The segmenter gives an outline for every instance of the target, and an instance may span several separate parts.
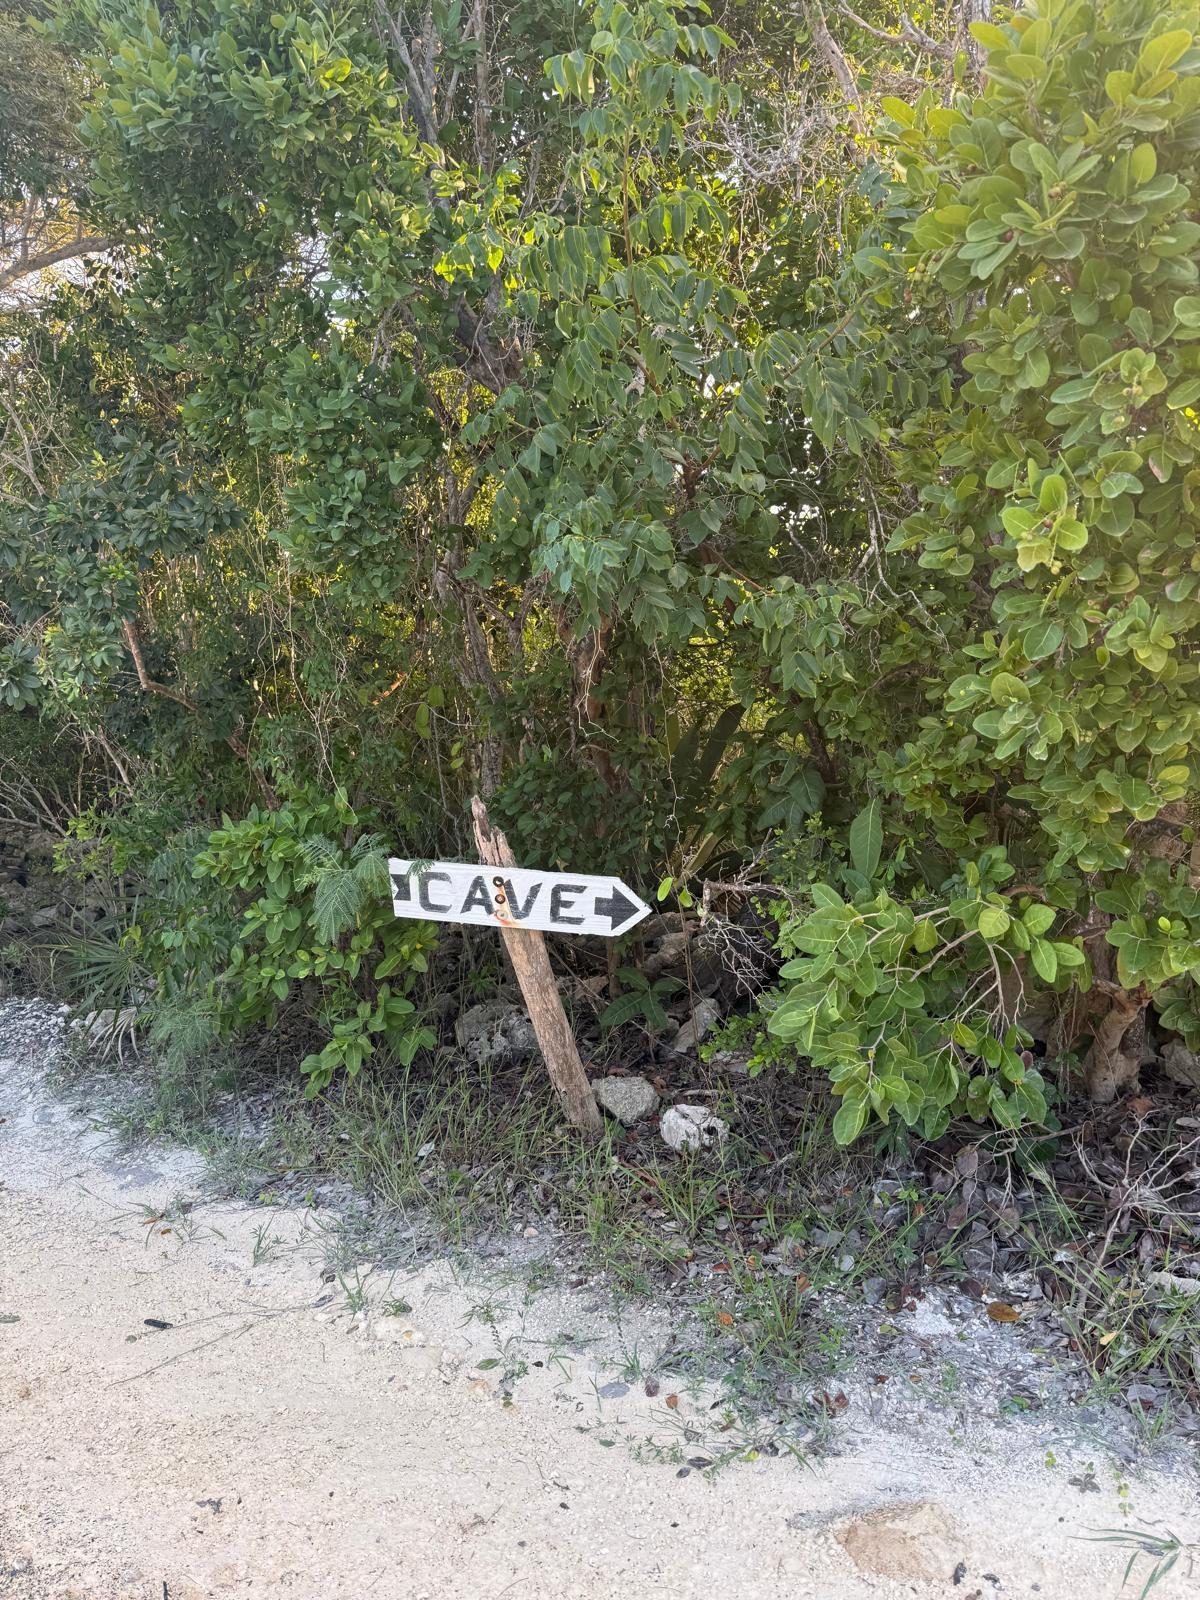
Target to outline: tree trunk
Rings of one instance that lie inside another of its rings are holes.
[[[1083,1064],[1086,1091],[1092,1102],[1106,1104],[1137,1085],[1145,1032],[1145,1010],[1149,996],[1144,986],[1132,991],[1123,987],[1117,979],[1114,949],[1104,937],[1112,920],[1110,915],[1093,909],[1083,934],[1094,974],[1093,993],[1108,997],[1108,1008],[1093,1027],[1093,1041]]]
[[[1108,1010],[1095,1027],[1092,1044],[1084,1063],[1085,1084],[1088,1096],[1095,1103],[1105,1104],[1137,1085],[1145,1033],[1145,998],[1140,990],[1131,992],[1114,986]]]

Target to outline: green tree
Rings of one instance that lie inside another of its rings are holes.
[[[1040,1112],[1042,1082],[1030,1083],[1016,1026],[1022,991],[1079,986],[1083,1009],[1063,1037],[1090,1036],[1085,1065],[1089,1093],[1106,1100],[1137,1078],[1146,1007],[1153,1001],[1163,1024],[1196,1037],[1195,979],[1200,971],[1200,859],[1194,842],[1200,606],[1195,497],[1200,478],[1200,306],[1196,208],[1200,83],[1194,6],[1038,0],[1005,24],[972,28],[988,57],[979,94],[885,102],[893,169],[881,225],[862,240],[843,293],[847,362],[873,350],[890,377],[882,406],[867,392],[852,412],[878,421],[879,457],[911,508],[877,550],[877,583],[852,587],[838,622],[856,693],[847,699],[827,671],[814,687],[814,714],[853,788],[878,797],[886,846],[869,850],[850,833],[849,904],[831,890],[789,933],[797,982],[771,1020],[777,1035],[809,1044],[846,1098],[838,1132],[852,1137],[872,1110],[935,1130],[958,1108],[1011,1120]]]

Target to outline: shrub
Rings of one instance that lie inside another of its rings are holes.
[[[844,1098],[838,1137],[853,1137],[871,1111],[937,1132],[949,1113],[1040,1120],[1041,1086],[1020,1060],[1021,993],[1076,984],[1086,995],[1088,1091],[1105,1100],[1137,1078],[1144,1011],[1152,1001],[1170,1026],[1193,1032],[1200,961],[1200,874],[1191,807],[1200,719],[1200,559],[1195,542],[1200,471],[1200,224],[1196,223],[1200,106],[1196,7],[1131,0],[1036,0],[1005,24],[972,28],[988,55],[980,93],[886,103],[893,174],[880,226],[862,241],[844,289],[851,345],[891,364],[887,398],[858,400],[877,425],[888,469],[911,506],[878,554],[875,586],[859,585],[841,613],[847,654],[817,688],[817,720],[838,758],[845,787],[876,797],[848,825],[850,902],[817,885],[812,913],[786,926],[791,988],[771,1019],[771,1030],[810,1049]],[[896,406],[914,369],[927,375],[919,404]],[[948,357],[930,356],[930,328],[943,329]]]

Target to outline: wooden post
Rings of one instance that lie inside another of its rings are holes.
[[[591,1134],[600,1134],[604,1121],[587,1078],[556,986],[542,933],[516,927],[498,912],[497,921],[549,1074],[569,1122]],[[484,802],[476,796],[471,802],[475,836],[481,861],[498,868],[517,866],[504,834],[490,823]]]

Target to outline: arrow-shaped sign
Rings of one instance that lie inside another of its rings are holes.
[[[397,916],[428,920],[611,937],[627,932],[652,910],[628,886],[612,876],[564,873],[463,863],[393,860],[389,861],[394,912]]]

